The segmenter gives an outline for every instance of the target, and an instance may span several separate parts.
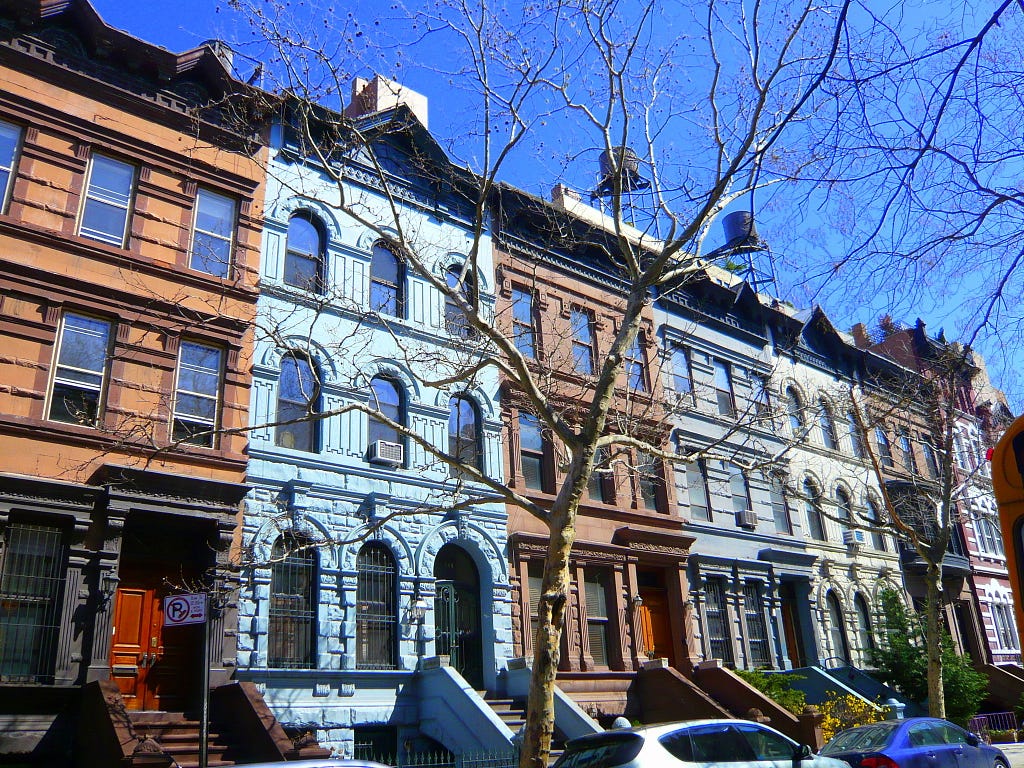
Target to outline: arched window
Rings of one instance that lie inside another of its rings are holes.
[[[462,464],[482,470],[482,453],[480,421],[476,405],[467,397],[461,395],[451,398],[448,432],[449,436],[448,451],[450,455],[459,459]],[[460,474],[458,467],[450,467],[451,474],[454,478]]]
[[[829,591],[826,597],[826,606],[828,615],[829,631],[834,661],[844,664],[850,664],[850,650],[846,632],[842,608],[838,598],[833,591]]]
[[[447,268],[445,272],[445,279],[448,289],[458,295],[472,307],[476,307],[476,290],[472,274],[467,273],[462,279],[462,266],[454,265]],[[458,338],[466,339],[472,336],[473,330],[466,315],[453,297],[446,295],[445,308],[445,324],[449,333]]]
[[[270,591],[270,603],[268,617],[268,665],[273,668],[316,668],[316,649],[318,562],[318,552],[307,540],[285,535],[275,543],[272,552]]]
[[[788,387],[785,395],[787,411],[792,432],[796,436],[801,436],[804,430],[805,426],[802,400],[794,387]]]
[[[821,508],[821,494],[812,479],[806,478],[803,484],[803,490],[808,528],[808,532],[811,537],[818,540],[825,540],[824,525]]]
[[[404,262],[389,248],[384,243],[378,242],[373,247],[371,262],[370,306],[373,311],[397,317],[404,317]]]
[[[324,285],[324,238],[322,228],[312,217],[305,213],[293,215],[289,222],[284,270],[284,281],[287,285],[317,293],[322,293]]]
[[[357,556],[356,564],[357,576],[356,613],[356,665],[358,669],[395,669],[397,665],[398,617],[397,610],[397,567],[391,552],[383,545],[376,542],[364,545]]]
[[[871,533],[872,545],[874,549],[881,551],[887,551],[885,535],[880,529],[884,522],[878,504],[872,499],[867,499],[867,515],[873,527]]]
[[[838,450],[838,440],[835,425],[829,405],[823,397],[819,402],[819,424],[821,433],[822,443],[824,447],[830,450]]]
[[[870,613],[867,602],[862,594],[858,593],[854,599],[854,604],[857,626],[858,643],[861,655],[861,663],[870,662],[870,652],[876,649],[872,630]]]
[[[369,406],[380,413],[384,417],[399,425],[405,426],[405,406],[403,390],[393,380],[378,375],[371,380]],[[404,445],[405,441],[399,430],[371,413],[368,418],[368,439],[371,447],[380,440],[391,444]]]
[[[853,515],[852,505],[850,497],[847,491],[840,486],[836,491],[837,516],[843,523],[843,530],[849,530],[848,524],[852,523]]]
[[[279,383],[276,421],[281,422],[291,422],[296,419],[306,419],[289,423],[281,423],[276,428],[276,444],[282,447],[311,452],[317,450],[317,421],[315,417],[320,409],[320,381],[316,371],[306,356],[295,354],[288,354],[283,357]]]
[[[847,414],[847,420],[848,428],[851,444],[852,455],[857,458],[864,458],[866,454],[864,446],[864,440],[857,414],[851,409]]]

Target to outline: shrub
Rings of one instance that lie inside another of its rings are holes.
[[[819,711],[824,717],[822,724],[823,737],[828,742],[835,734],[846,729],[879,721],[884,719],[884,711],[859,697],[849,694],[840,694],[834,691],[830,691],[825,702],[819,706]]]
[[[761,671],[735,670],[736,674],[781,706],[795,714],[802,714],[806,702],[804,692],[792,688],[792,681],[803,679],[803,676],[790,674],[767,674]]]

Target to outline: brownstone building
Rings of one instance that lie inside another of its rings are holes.
[[[208,44],[179,56],[107,26],[86,1],[11,0],[0,7],[0,372],[0,754],[30,755],[35,763],[73,750],[72,725],[84,684],[112,679],[128,710],[184,710],[193,705],[199,689],[200,629],[188,626],[163,628],[163,598],[170,592],[210,588],[213,573],[224,573],[245,492],[245,434],[222,431],[247,426],[249,323],[254,312],[262,198],[260,147],[241,140],[219,106],[241,92],[222,49]],[[234,662],[234,615],[229,604],[216,613],[207,650],[215,684],[228,678]]]
[[[639,712],[635,674],[649,659],[666,659],[671,668],[687,671],[692,667],[686,565],[692,538],[682,532],[682,519],[669,513],[674,507],[663,461],[632,449],[617,448],[602,456],[579,510],[571,564],[573,583],[563,636],[558,685],[589,713],[602,717]],[[554,205],[508,190],[501,202],[495,249],[498,321],[533,367],[546,397],[559,404],[571,424],[574,410],[585,408],[592,399],[594,378],[621,321],[625,302],[624,287],[597,241],[592,225],[565,212],[565,191],[558,187]],[[628,353],[609,417],[609,429],[660,446],[667,440],[658,351],[650,308],[645,306],[637,341]],[[565,458],[516,390],[502,389],[502,409],[507,431],[505,458],[509,486],[543,507],[551,503],[563,478],[559,466]],[[514,588],[513,631],[518,654],[532,658],[533,626],[548,536],[547,526],[519,507],[509,506],[510,580]],[[579,227],[572,237],[553,235],[555,220],[567,231]]]

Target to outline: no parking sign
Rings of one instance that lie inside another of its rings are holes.
[[[197,593],[171,596],[164,598],[164,627],[179,626],[204,623],[206,619],[206,593]]]

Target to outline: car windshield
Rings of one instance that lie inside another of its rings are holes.
[[[827,755],[853,751],[863,751],[878,750],[888,745],[898,725],[896,722],[885,722],[851,729],[838,734],[821,749],[821,754]]]
[[[555,763],[553,768],[610,768],[627,763],[635,758],[643,745],[643,738],[635,733],[610,733],[595,737],[589,737],[569,742],[566,750]]]

